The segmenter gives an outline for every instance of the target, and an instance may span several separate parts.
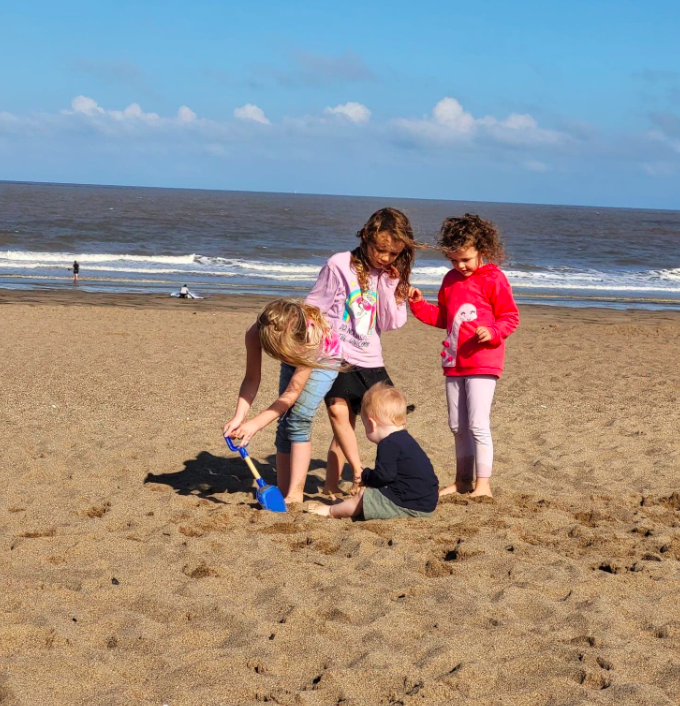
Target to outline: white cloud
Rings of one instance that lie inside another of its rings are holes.
[[[510,129],[534,129],[538,128],[538,124],[534,118],[527,114],[518,114],[512,113],[501,125]]]
[[[476,123],[481,126],[496,127],[506,128],[510,130],[531,130],[538,129],[538,123],[530,114],[518,114],[514,113],[509,115],[507,119],[503,121],[499,120],[492,116],[486,116],[477,120]]]
[[[336,115],[341,116],[356,124],[364,124],[368,122],[372,114],[371,110],[364,105],[356,102],[348,102],[348,103],[334,107],[326,107],[324,111],[325,114]]]
[[[178,109],[177,116],[178,121],[183,124],[188,124],[196,121],[197,116],[195,112],[188,107],[183,105]]]
[[[104,114],[104,109],[100,107],[94,99],[81,95],[79,95],[72,100],[71,105],[73,112],[88,115]],[[67,112],[66,110],[61,112]]]
[[[414,135],[439,142],[487,140],[513,145],[557,144],[571,139],[567,134],[540,128],[537,121],[529,114],[512,113],[506,119],[502,120],[490,115],[477,118],[463,108],[459,101],[451,97],[445,97],[435,105],[430,116],[419,119],[399,119],[394,122],[398,128]]]
[[[153,112],[145,113],[137,102],[129,105],[123,110],[106,110],[102,107],[98,105],[97,101],[87,96],[79,95],[72,100],[71,105],[72,110],[62,110],[60,114],[67,115],[80,115],[92,118],[109,118],[117,122],[128,121],[144,121],[152,123],[162,120],[158,114]]]
[[[294,148],[312,162],[320,150],[331,147],[339,155],[382,152],[397,160],[407,152],[421,155],[435,161],[450,160],[453,152],[493,163],[511,164],[518,170],[540,173],[565,170],[565,160],[585,160],[598,157],[623,160],[646,174],[661,176],[670,173],[671,166],[680,172],[680,118],[670,114],[658,115],[645,134],[602,137],[566,126],[560,131],[546,129],[530,114],[517,112],[500,117],[494,115],[476,116],[453,97],[446,97],[436,103],[428,114],[420,118],[405,117],[384,121],[378,120],[368,107],[358,102],[320,106],[316,113],[286,116],[272,123],[259,106],[249,103],[238,108],[225,120],[216,120],[200,117],[186,104],[166,115],[145,111],[137,102],[120,109],[111,109],[101,105],[92,97],[77,95],[68,108],[57,113],[38,113],[22,115],[0,110],[0,138],[17,136],[40,139],[54,139],[61,135],[105,148],[119,149],[121,144],[132,145],[141,150],[189,151],[231,158],[246,146],[268,155]]]
[[[263,110],[256,105],[248,103],[241,107],[234,110],[233,115],[238,119],[248,121],[253,121],[262,124],[267,125],[271,124],[269,119],[266,118]]]
[[[105,112],[115,120],[121,121],[128,120],[139,120],[151,122],[155,122],[160,120],[160,116],[156,113],[145,113],[142,109],[140,105],[136,103],[132,103],[122,111],[112,110]]]
[[[432,112],[432,118],[436,124],[444,126],[456,132],[461,132],[466,133],[472,131],[475,126],[475,121],[474,117],[463,109],[461,104],[455,98],[446,97],[437,103]]]

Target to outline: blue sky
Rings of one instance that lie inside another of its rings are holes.
[[[680,51],[677,46],[680,4],[668,1],[593,0],[442,2],[325,2],[129,2],[7,2],[0,7],[0,179],[508,201],[680,208]]]

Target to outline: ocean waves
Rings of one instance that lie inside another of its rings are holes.
[[[296,292],[313,284],[323,263],[322,258],[315,261],[233,258],[195,254],[166,255],[161,254],[47,252],[10,250],[0,252],[0,278],[17,277],[60,281],[68,278],[67,269],[75,259],[81,264],[81,284],[95,290],[99,281],[130,282],[130,291],[137,291],[146,284],[174,284],[180,280],[218,292],[230,292],[235,287],[255,288],[265,292],[270,287],[281,293],[289,289]],[[576,293],[635,295],[643,297],[667,297],[680,300],[680,268],[653,270],[613,269],[608,271],[511,263],[504,270],[516,293],[527,292],[572,295]],[[434,260],[419,262],[412,271],[412,284],[427,290],[437,290],[449,267]]]
[[[196,258],[195,254],[174,256],[166,255],[151,255],[80,253],[48,252],[0,251],[0,264],[18,262],[49,264],[71,264],[75,259],[81,264],[127,262],[137,262],[142,263],[146,262],[164,264],[192,264]]]

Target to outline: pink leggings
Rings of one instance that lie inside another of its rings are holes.
[[[449,419],[449,425],[455,436],[457,471],[457,481],[472,482],[475,470],[477,478],[487,478],[492,476],[493,454],[493,445],[490,427],[490,414],[497,378],[491,375],[472,375],[446,377],[446,391]]]

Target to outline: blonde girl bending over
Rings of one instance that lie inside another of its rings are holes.
[[[245,336],[246,358],[246,372],[240,388],[235,412],[231,420],[224,425],[223,432],[245,446],[256,433],[278,419],[276,438],[276,461],[278,485],[287,503],[302,503],[304,486],[311,458],[311,428],[316,411],[338,375],[341,357],[340,343],[337,334],[317,307],[301,303],[292,299],[277,299],[267,305],[248,329]],[[251,419],[246,418],[260,386],[262,365],[262,351],[280,362],[279,396],[268,408]]]

